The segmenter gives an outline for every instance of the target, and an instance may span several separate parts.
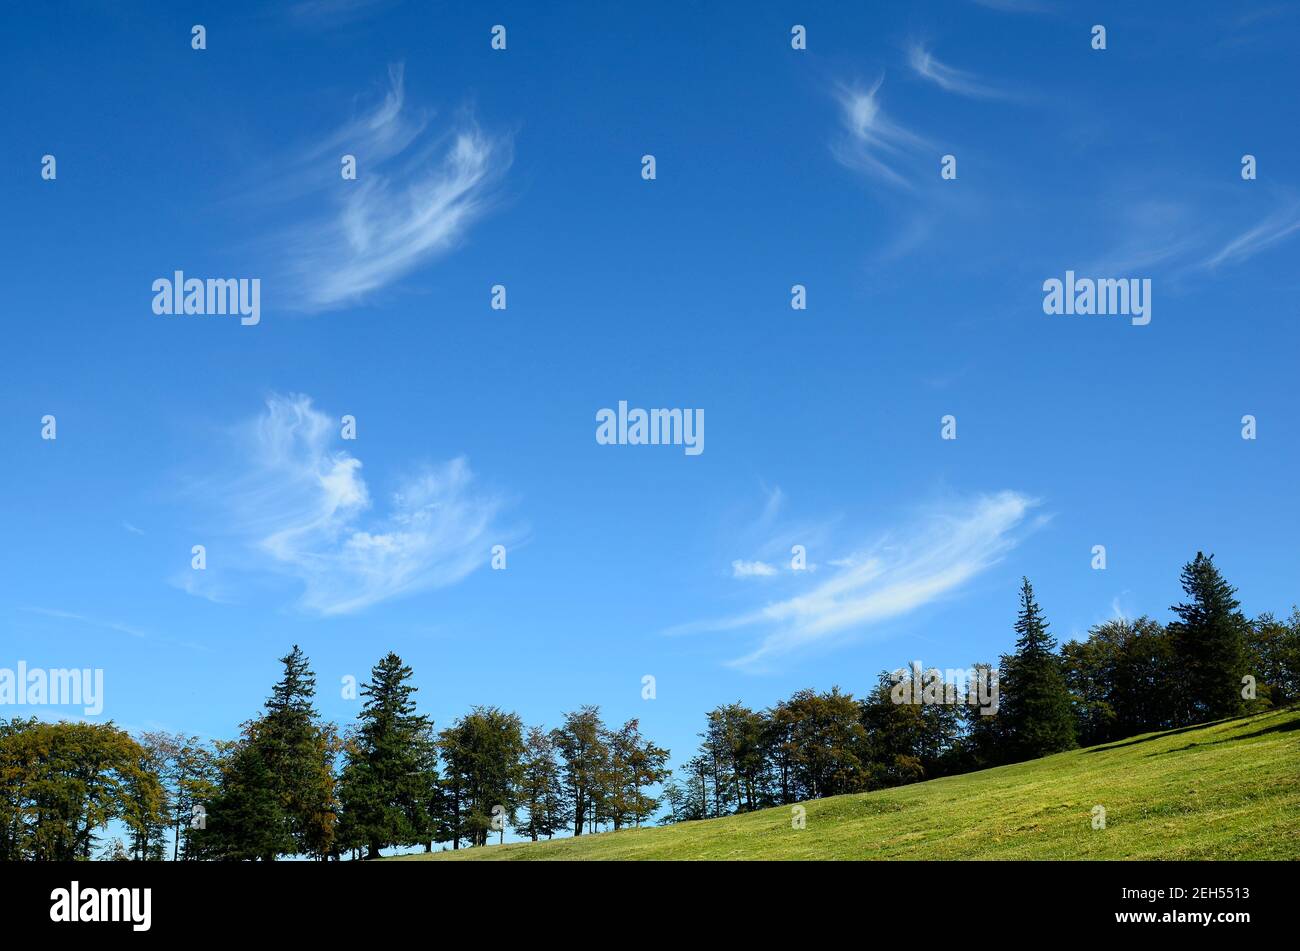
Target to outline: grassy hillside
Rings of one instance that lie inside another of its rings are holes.
[[[673,826],[627,830],[533,844],[527,843],[401,857],[405,860],[540,859],[567,860],[636,859],[1300,859],[1300,709],[1295,708],[1203,726],[1156,733],[1020,764],[865,794],[807,802],[806,829],[792,830],[790,806]],[[1091,811],[1096,804],[1106,808],[1106,829],[1093,830]]]

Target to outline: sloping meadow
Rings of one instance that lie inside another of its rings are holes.
[[[633,829],[538,843],[511,844],[400,857],[405,860],[448,859],[656,860],[961,859],[1177,859],[1300,859],[1300,709],[1294,707],[1197,727],[1165,731],[1013,765],[864,794],[841,796],[741,815],[658,828]]]

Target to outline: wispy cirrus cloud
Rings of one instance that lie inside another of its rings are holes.
[[[752,630],[763,632],[755,648],[730,662],[730,666],[758,671],[777,658],[863,632],[875,624],[898,617],[951,594],[999,562],[1031,530],[1044,520],[1030,518],[1037,501],[1017,492],[1005,491],[930,510],[919,523],[827,564],[837,570],[826,579],[814,582],[812,576],[797,572],[782,575],[792,583],[800,582],[804,591],[753,610],[718,619],[681,625],[666,633],[674,634]]]
[[[396,597],[455,584],[489,561],[491,545],[511,541],[514,535],[494,525],[504,500],[479,488],[464,457],[423,467],[400,482],[379,514],[362,473],[362,461],[337,445],[337,421],[316,409],[308,396],[274,396],[269,399],[264,412],[240,431],[247,459],[245,471],[222,488],[234,534],[273,570],[299,581],[303,589],[298,605],[307,612],[325,616],[352,613]]]
[[[1300,230],[1300,202],[1291,202],[1270,215],[1253,227],[1229,241],[1203,262],[1203,267],[1212,270],[1224,264],[1238,264],[1284,240]]]
[[[936,171],[942,152],[929,137],[904,125],[885,111],[882,104],[883,78],[870,85],[838,83],[832,92],[839,105],[840,130],[830,140],[831,155],[842,165],[888,187],[874,190],[892,220],[877,231],[883,237],[870,253],[869,266],[878,271],[892,270],[895,264],[931,244],[935,237],[942,234],[951,245],[988,216],[991,199],[977,189],[945,187]]]
[[[930,146],[925,139],[900,125],[885,113],[880,102],[881,78],[869,87],[841,85],[836,87],[835,94],[841,108],[842,135],[830,146],[833,156],[844,166],[867,174],[895,187],[910,188],[912,183],[895,168],[896,164],[911,157]]]
[[[38,615],[59,620],[74,621],[95,627],[110,630],[137,638],[143,639],[149,636],[140,629],[118,622],[105,621],[74,612],[58,609],[49,609],[38,607],[29,607],[22,610]]]
[[[60,621],[77,623],[91,628],[123,634],[136,639],[155,641],[172,645],[177,645],[200,651],[209,651],[210,648],[193,642],[155,635],[132,625],[103,619],[60,609],[50,609],[39,607],[22,607],[21,611]]]
[[[759,529],[771,526],[779,516],[785,504],[785,496],[780,486],[764,487],[765,500],[761,515],[754,526]]]
[[[432,114],[407,103],[403,66],[390,66],[388,87],[382,101],[289,161],[266,191],[271,198],[301,200],[301,222],[275,234],[267,247],[284,263],[287,304],[303,311],[318,312],[356,303],[455,247],[494,201],[494,186],[512,161],[510,137],[488,134],[465,112],[437,131],[432,126]],[[344,154],[356,157],[357,179],[342,180],[339,165]]]
[[[908,47],[908,64],[916,74],[949,92],[970,98],[1005,100],[1015,98],[1014,94],[1008,90],[984,81],[972,73],[957,69],[941,62],[925,47],[917,42]]]
[[[1220,279],[1222,269],[1245,262],[1300,234],[1300,200],[1289,186],[1251,194],[1249,202],[1240,191],[1229,186],[1201,187],[1199,199],[1165,191],[1162,181],[1143,175],[1108,187],[1102,201],[1088,197],[1074,214],[1096,216],[1095,234],[1104,238],[1106,246],[1072,258],[1070,264],[1079,274],[1159,277],[1169,289],[1180,293],[1203,282]]]
[[[1083,262],[1079,267],[1080,273],[1115,275],[1130,275],[1168,268],[1183,268],[1204,249],[1207,238],[1204,211],[1182,201],[1141,194],[1141,190],[1152,186],[1138,185],[1116,192],[1106,203],[1111,212],[1104,233],[1117,236],[1103,252]]]

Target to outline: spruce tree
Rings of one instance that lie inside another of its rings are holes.
[[[207,777],[194,776],[187,779],[189,806],[205,805],[207,827],[186,838],[192,840],[194,854],[223,859],[257,859],[271,861],[282,855],[295,854],[324,859],[333,851],[336,812],[334,764],[339,745],[332,724],[323,724],[312,703],[316,681],[306,657],[297,645],[280,660],[285,670],[265,703],[265,714],[243,726],[240,740],[224,746],[215,791]],[[210,804],[201,803],[194,793],[210,795]]]
[[[1060,658],[1056,653],[1056,643],[1048,630],[1048,624],[1034,596],[1031,584],[1024,577],[1021,592],[1021,604],[1015,629],[1018,635],[1015,654],[1002,658],[1003,667],[1000,677],[1001,707],[999,717],[1009,746],[1008,753],[1016,760],[1035,758],[1075,747],[1076,741],[1074,716]]]
[[[1186,724],[1203,722],[1238,715],[1243,712],[1242,678],[1245,673],[1245,632],[1247,623],[1240,611],[1234,588],[1227,583],[1213,563],[1213,557],[1198,552],[1195,559],[1182,568],[1181,584],[1190,601],[1170,608],[1180,618],[1167,627],[1172,639],[1178,676],[1176,684],[1181,722]]]
[[[291,853],[294,849],[291,825],[277,788],[277,780],[266,761],[258,733],[265,722],[261,719],[244,723],[242,739],[222,745],[219,784],[216,793],[206,806],[201,826],[190,839],[192,847],[197,857],[226,861],[274,861],[279,855]]]
[[[357,728],[346,745],[347,759],[339,787],[347,845],[364,846],[367,858],[378,858],[383,847],[429,843],[438,835],[439,794],[432,721],[417,712],[413,696],[418,689],[409,683],[414,672],[392,651],[372,669],[370,682],[362,686],[364,701]]]
[[[273,789],[280,800],[293,845],[290,851],[323,859],[333,848],[335,801],[334,758],[338,750],[333,728],[323,725],[312,701],[315,693],[315,679],[306,656],[298,645],[293,645],[291,652],[280,659],[285,671],[265,704],[266,711],[258,733],[258,746],[270,774]]]

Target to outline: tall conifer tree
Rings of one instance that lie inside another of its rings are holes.
[[[273,788],[281,803],[294,852],[323,859],[332,851],[336,806],[335,795],[334,760],[338,747],[334,727],[322,723],[313,703],[316,681],[307,657],[298,645],[293,645],[291,652],[279,659],[285,669],[265,704],[266,711],[258,735],[258,747],[270,773]]]
[[[1227,583],[1213,563],[1213,557],[1198,552],[1195,559],[1182,568],[1181,584],[1190,601],[1170,608],[1180,619],[1167,626],[1172,639],[1178,678],[1170,687],[1178,692],[1180,717],[1183,723],[1195,723],[1238,715],[1244,711],[1241,680],[1245,672],[1245,634],[1247,622],[1240,612],[1234,588]]]
[[[1003,657],[1003,669],[1000,677],[1001,709],[999,715],[1010,747],[1009,752],[1014,759],[1029,759],[1073,748],[1076,744],[1075,720],[1060,658],[1056,653],[1056,643],[1048,630],[1048,623],[1034,597],[1032,585],[1024,577],[1021,592],[1021,604],[1015,629],[1018,635],[1015,654]]]
[[[340,793],[347,843],[365,847],[367,858],[378,858],[383,847],[429,843],[438,835],[439,804],[436,750],[430,718],[417,713],[414,695],[418,689],[409,683],[414,671],[391,651],[372,669],[370,682],[362,686],[364,701],[359,725],[347,742],[347,759],[342,776]]]

